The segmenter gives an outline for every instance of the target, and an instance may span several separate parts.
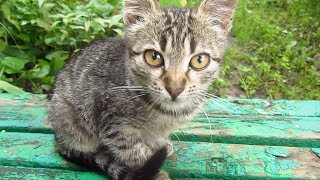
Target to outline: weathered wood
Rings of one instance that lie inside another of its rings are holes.
[[[214,103],[208,105],[206,115],[201,115],[197,118],[193,122],[186,124],[187,128],[183,128],[171,136],[174,140],[211,142],[241,144],[264,145],[286,146],[309,147],[320,147],[320,116],[316,118],[317,113],[315,111],[316,107],[311,111],[303,110],[311,107],[309,104],[313,105],[320,104],[318,101],[304,101],[304,103],[297,101],[275,101],[273,104],[272,114],[258,113],[265,103],[264,100],[252,100],[252,104],[250,100],[233,100],[241,105],[230,106],[230,103],[224,103],[232,108],[236,108],[235,112],[242,108],[245,113],[242,114],[239,112],[234,115],[217,111],[221,105],[217,106],[213,109]],[[46,105],[46,100],[44,95],[14,95],[2,94],[0,97],[0,130],[15,132],[52,133],[49,123],[44,120],[47,116],[45,107]],[[296,105],[303,109],[295,111],[295,116],[287,116],[273,115],[276,110],[284,114],[290,109],[297,109]],[[250,111],[248,109],[253,112],[256,105],[258,110],[252,114],[244,114]],[[308,112],[303,116],[299,112]],[[287,104],[290,108],[286,109]],[[220,113],[219,115],[213,113]],[[218,116],[224,116],[223,118]]]
[[[173,178],[188,178],[192,177],[201,178],[212,178],[220,176],[233,177],[246,177],[244,176],[257,177],[314,178],[320,177],[320,159],[313,149],[306,148],[261,146],[222,144],[217,144],[197,142],[174,142],[175,153],[166,161],[164,169],[168,171]],[[74,164],[66,161],[62,158],[54,151],[53,134],[25,133],[18,133],[4,132],[0,134],[1,143],[0,148],[0,165],[5,166],[17,166],[56,169],[79,171],[87,170]]]
[[[320,117],[320,101],[304,100],[274,100],[274,101],[262,99],[208,99],[209,104],[206,109],[209,111],[211,111],[213,116],[217,116],[221,117],[221,114],[246,115],[266,115],[285,116],[316,117]]]
[[[50,125],[45,119],[47,118],[46,105],[47,101],[45,95],[38,95],[26,94],[22,95],[4,94],[0,94],[0,130],[3,130],[17,132],[35,132],[48,133],[52,133]]]
[[[242,117],[230,118],[209,118],[201,117],[196,119],[196,121],[186,124],[186,128],[182,128],[171,136],[173,140],[196,141],[209,142],[241,144],[264,145],[284,146],[305,147],[320,147],[320,118],[314,117],[283,118],[273,119],[263,118],[251,119],[250,117],[246,118]]]
[[[212,116],[230,115],[268,115],[285,116],[316,117],[320,117],[320,101],[304,100],[276,100],[274,101],[262,99],[217,99],[207,99],[209,103],[205,110],[212,112]],[[22,107],[26,104],[35,107],[44,107],[41,105],[45,104],[45,95],[25,94],[0,94],[0,107],[8,106],[17,107]]]
[[[247,179],[266,178],[295,178],[320,179],[320,101],[288,101],[282,100],[278,101],[254,100],[219,100],[215,99],[205,108],[206,113],[197,117],[194,121],[189,123],[183,128],[172,135],[172,139],[179,141],[174,142],[175,153],[165,163],[164,169],[168,171],[173,178],[207,178],[211,179],[222,178],[243,178]],[[53,136],[50,124],[46,121],[47,115],[45,107],[47,102],[44,95],[22,95],[0,94],[0,143],[0,176],[9,179],[17,179],[24,177],[38,177],[39,175],[45,179],[59,178],[64,179],[81,179],[104,178],[104,176],[88,172],[89,170],[66,161],[54,152]],[[213,144],[212,142],[225,143],[223,144]]]
[[[78,171],[62,170],[58,169],[38,168],[14,167],[4,166],[0,166],[0,179],[4,180],[23,179],[33,179],[50,180],[55,179],[76,180],[104,180],[107,178],[106,177],[100,174],[92,172],[82,172]]]

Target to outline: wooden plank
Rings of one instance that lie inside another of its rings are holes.
[[[90,179],[97,180],[104,180],[107,178],[106,177],[100,174],[92,172],[85,172],[73,171],[57,169],[39,168],[14,167],[4,166],[0,166],[0,176],[2,180],[23,179],[35,179],[48,180],[57,179],[78,180],[86,180]]]
[[[231,177],[244,177],[248,176],[252,177],[291,178],[320,178],[320,161],[319,154],[316,153],[317,149],[288,147],[255,146],[249,145],[217,144],[197,142],[175,142],[174,145],[175,152],[165,163],[164,169],[168,171],[173,178],[213,178],[222,176]],[[76,171],[84,171],[85,169],[66,161],[54,152],[53,135],[49,134],[25,133],[12,133],[0,133],[0,149],[0,165],[5,166],[17,166],[57,169]]]
[[[206,100],[210,103],[206,108],[206,110],[211,112],[214,115],[260,115],[292,116],[311,117],[320,117],[320,101],[306,100],[274,100],[274,101],[263,99],[231,99],[211,98]],[[45,95],[27,94],[0,94],[0,109],[1,109],[7,106],[22,107],[26,105],[30,105],[34,106],[34,104],[40,106],[45,104]]]
[[[47,102],[45,95],[34,95],[30,94],[22,95],[4,94],[0,94],[0,130],[13,131],[18,132],[22,131],[23,132],[33,132],[52,133],[50,126],[51,125],[44,120],[47,118],[46,106]]]
[[[207,116],[201,115],[193,122],[186,124],[187,128],[183,128],[171,136],[174,140],[195,141],[241,144],[264,145],[287,146],[310,147],[320,147],[320,117],[309,117],[269,115],[258,114],[246,115],[229,115],[225,114],[225,118],[221,118],[222,114],[217,115],[208,110]],[[47,102],[44,95],[16,95],[8,94],[6,95],[0,95],[0,130],[11,132],[24,132],[47,133],[52,133],[49,123],[46,121],[47,115],[45,107]],[[256,102],[252,104],[258,104]]]
[[[241,144],[264,145],[284,146],[305,147],[320,147],[320,118],[307,117],[272,119],[262,118],[253,120],[242,118],[233,119],[231,118],[206,118],[202,117],[193,122],[186,124],[185,127],[171,135],[171,138],[175,140],[208,142]]]
[[[263,99],[222,99],[218,98],[212,99],[207,99],[208,103],[206,110],[210,112],[213,116],[217,116],[221,117],[221,115],[251,115],[288,116],[311,117],[320,117],[320,101],[310,100],[272,100],[274,101]]]

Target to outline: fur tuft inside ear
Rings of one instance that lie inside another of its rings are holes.
[[[157,11],[160,7],[158,3],[153,0],[125,0],[124,3],[124,21],[125,25],[131,25],[136,23],[145,21],[146,18],[151,14]]]
[[[232,18],[237,4],[237,0],[203,0],[200,4],[196,9],[196,14],[200,16],[201,17],[205,17],[211,21],[212,25],[218,25],[223,29],[229,32],[232,26]]]

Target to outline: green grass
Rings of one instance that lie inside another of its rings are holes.
[[[221,78],[216,81],[212,87],[211,91],[216,94],[223,96],[228,96],[232,90],[236,90],[241,97],[256,97],[276,99],[320,99],[320,1],[316,0],[284,0],[280,1],[276,0],[239,0],[238,8],[235,15],[232,35],[235,39],[235,43],[233,43],[226,53],[225,58],[225,63],[221,74]]]

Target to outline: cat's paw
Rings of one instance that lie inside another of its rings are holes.
[[[170,141],[168,140],[163,139],[156,141],[153,143],[148,144],[149,146],[153,151],[154,152],[155,152],[160,149],[165,147],[167,151],[167,157],[172,155],[174,152],[173,146],[172,145]]]
[[[170,180],[170,178],[168,174],[168,173],[161,170],[160,170],[157,175],[152,179],[155,180]]]
[[[168,140],[166,141],[165,142],[165,143],[167,151],[167,157],[171,156],[174,152],[173,146],[171,142]]]

